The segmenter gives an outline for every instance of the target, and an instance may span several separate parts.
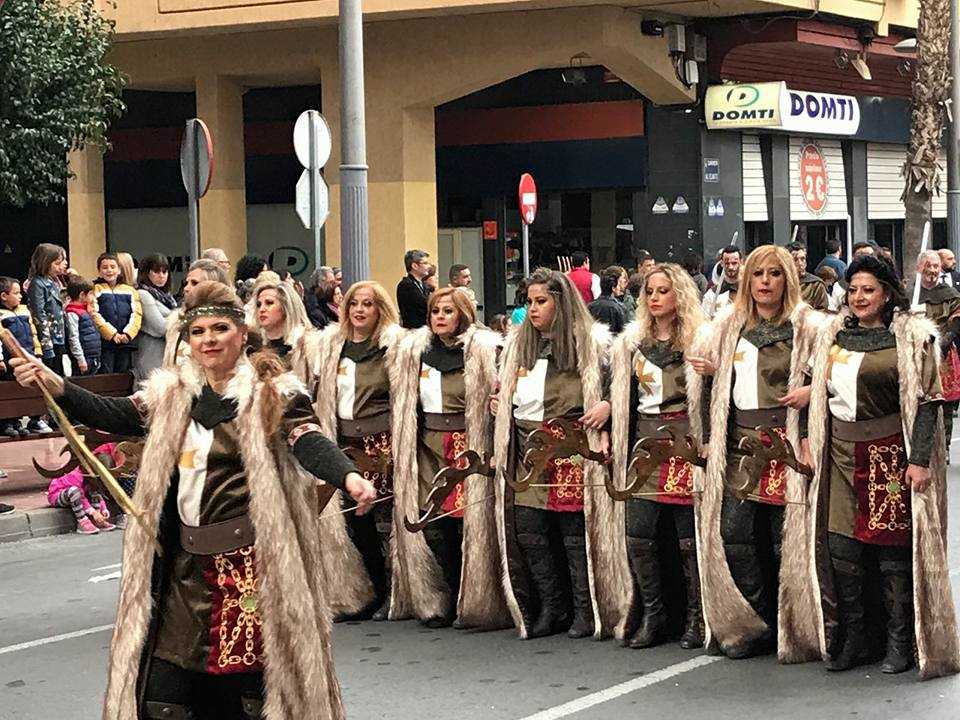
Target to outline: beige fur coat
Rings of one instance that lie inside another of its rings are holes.
[[[709,455],[700,502],[698,547],[708,647],[715,643],[722,648],[758,638],[767,626],[737,589],[727,564],[721,534],[721,512],[727,463],[727,431],[730,414],[734,352],[747,318],[731,304],[719,311],[713,321],[703,327],[691,354],[711,360],[716,367],[711,395]],[[808,533],[805,480],[800,475],[788,469],[781,563],[779,577],[778,658],[781,663],[805,662],[821,656],[814,599],[809,587],[808,557],[811,540]],[[825,321],[824,316],[802,302],[792,313],[793,343],[789,382],[790,389],[802,387],[803,376],[818,330]],[[799,411],[790,408],[787,413],[787,437],[799,453]],[[689,393],[689,413],[692,418],[700,418],[700,394]]]
[[[322,579],[314,498],[315,478],[305,473],[292,457],[286,441],[265,428],[260,420],[263,388],[249,363],[244,360],[229,383],[225,395],[237,399],[240,442],[250,495],[249,513],[254,527],[265,654],[265,718],[272,720],[300,720],[307,718],[338,720],[344,716],[331,654],[330,624],[325,585]],[[136,720],[138,673],[154,609],[151,592],[151,573],[157,557],[160,516],[177,464],[192,405],[203,386],[202,374],[192,361],[175,370],[163,369],[153,372],[140,394],[148,411],[148,431],[134,498],[143,515],[130,522],[124,536],[123,565],[115,631],[111,642],[103,719],[108,720]],[[304,391],[302,384],[289,373],[271,381],[283,397]]]
[[[613,459],[613,479],[620,489],[626,486],[626,469],[629,461],[630,447],[630,421],[633,410],[630,405],[634,353],[647,336],[646,330],[636,321],[629,324],[613,343],[610,354],[612,380],[611,400],[612,408],[611,447]],[[688,397],[700,397],[703,390],[703,380],[689,364],[685,364],[685,382]],[[690,434],[699,444],[702,440],[702,424],[700,416],[689,413]],[[634,583],[630,581],[627,598],[627,610],[639,602]],[[625,528],[620,540],[624,567],[629,576],[629,566],[626,553]],[[703,470],[694,467],[694,484],[698,489],[703,487]],[[694,511],[695,523],[699,525],[701,508],[700,496],[695,496]],[[619,627],[618,636],[629,635],[635,628]],[[623,617],[624,623],[631,614],[627,611]],[[618,512],[623,515],[624,511],[618,508]]]
[[[621,629],[632,583],[622,547],[623,543],[624,510],[622,504],[613,502],[603,486],[606,468],[594,462],[587,462],[584,477],[584,512],[586,524],[586,547],[596,638],[613,635]],[[508,553],[514,547],[514,527],[507,527],[507,502],[512,503],[512,494],[504,478],[513,433],[512,398],[515,389],[518,367],[517,330],[507,338],[501,360],[499,406],[495,422],[494,455],[496,464],[497,526],[502,564],[502,578],[508,607],[521,637],[527,638],[527,627],[515,594],[509,570]],[[607,362],[610,335],[605,325],[597,323],[592,326],[588,346],[579,349],[579,369],[582,383],[585,407],[590,408],[601,400],[603,367]],[[587,431],[591,444],[597,448],[599,432]]]
[[[424,619],[441,615],[451,601],[456,601],[456,616],[466,627],[485,628],[502,628],[511,624],[499,580],[500,570],[492,480],[476,474],[465,481],[461,580],[459,597],[451,599],[439,568],[421,533],[408,533],[404,527],[398,531],[399,556],[405,583],[410,588],[423,587],[440,588],[440,592],[414,603],[416,617]],[[394,405],[394,412],[402,413],[402,435],[399,439],[399,457],[394,478],[397,505],[402,516],[416,519],[419,515],[419,483],[417,451],[418,404],[421,357],[432,341],[433,334],[425,327],[411,333],[402,344],[398,358],[403,370],[402,401]],[[496,384],[496,356],[501,337],[489,330],[475,326],[468,329],[463,336],[467,446],[484,457],[488,449],[488,438],[492,423],[488,408],[488,399]],[[417,579],[425,576],[430,578],[426,584]]]
[[[913,557],[915,632],[921,678],[926,679],[960,672],[960,652],[947,558],[947,526],[945,448],[942,424],[938,422],[930,464],[931,480],[929,488],[921,493],[912,490]],[[905,440],[909,444],[922,391],[921,370],[925,353],[930,352],[939,364],[935,325],[921,316],[899,313],[890,327],[897,339],[901,415]],[[827,359],[837,333],[843,326],[844,314],[833,318],[818,339],[814,349],[812,391],[809,417],[811,454],[816,465],[816,474],[810,489],[811,511],[809,516],[811,537],[826,536],[825,528],[817,527],[818,503],[824,483],[824,473],[830,471],[824,459],[828,441],[829,413],[827,387]],[[826,659],[827,647],[821,591],[822,585],[830,585],[828,577],[818,576],[818,567],[826,570],[820,544],[821,561],[818,566],[816,548],[810,547],[809,562],[811,585],[815,594],[821,651]]]

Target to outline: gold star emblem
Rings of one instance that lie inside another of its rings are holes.
[[[519,378],[523,378],[528,376],[528,371],[525,367],[520,367],[517,372],[517,377]]]
[[[655,374],[653,372],[647,373],[644,372],[647,364],[645,359],[642,363],[637,363],[636,373],[639,386],[645,395],[652,395],[654,391],[652,385],[656,380]]]
[[[420,377],[424,379],[425,379],[429,378],[430,374],[430,369],[428,368],[426,369],[422,369],[420,373]]]
[[[340,375],[344,375],[344,376],[348,374],[348,370],[347,365],[346,363],[341,363],[338,367],[338,374]]]
[[[842,349],[839,345],[834,345],[831,349],[827,365],[827,378],[832,381],[832,370],[835,363],[846,364],[851,357],[851,353]]]
[[[734,353],[733,361],[735,364],[738,363],[743,362],[744,358],[744,351],[738,351]]]
[[[195,464],[195,457],[197,450],[195,449],[191,449],[183,452],[180,457],[179,464],[179,468],[190,470],[196,469]]]

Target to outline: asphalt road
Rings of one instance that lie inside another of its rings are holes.
[[[779,720],[907,719],[954,720],[960,716],[960,678],[919,682],[913,672],[889,678],[872,666],[841,674],[828,674],[818,662],[800,666],[778,666],[772,656],[737,662],[682,650],[672,644],[640,652],[623,649],[611,642],[573,641],[560,637],[520,642],[508,631],[480,634],[422,628],[416,622],[363,623],[336,626],[334,637],[336,662],[349,718],[357,720],[391,719],[530,720],[641,718],[681,718],[685,720],[744,720],[775,717]],[[121,534],[117,532],[93,537],[70,535],[0,545],[0,720],[91,720],[98,717],[105,681],[106,656],[117,595]],[[960,465],[949,470],[951,516],[960,511]],[[951,524],[952,578],[960,574],[957,522]]]

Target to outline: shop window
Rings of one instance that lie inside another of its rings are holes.
[[[826,242],[831,239],[840,243],[841,249],[846,247],[846,223],[839,222],[810,222],[798,223],[797,240],[805,245],[807,249],[807,267],[809,272],[816,267],[826,254]]]
[[[748,253],[760,245],[770,244],[773,239],[772,222],[744,222],[744,249]]]
[[[879,246],[891,250],[898,272],[902,272],[903,262],[903,243],[904,221],[897,219],[891,220],[874,220],[869,222],[869,237]]]

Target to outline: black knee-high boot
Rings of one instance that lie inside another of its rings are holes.
[[[438,523],[424,528],[424,538],[437,561],[449,590],[449,595],[447,611],[443,616],[428,619],[423,623],[429,627],[436,628],[450,626],[454,620],[459,589],[461,568],[461,550],[458,535],[453,528],[444,528]]]
[[[881,672],[889,674],[897,674],[905,671],[914,665],[914,621],[912,584],[912,565],[909,559],[887,559],[880,562],[886,608],[889,615],[887,629],[888,634],[886,654],[881,667]]]
[[[563,592],[555,566],[548,536],[537,533],[522,533],[517,533],[517,540],[526,558],[532,581],[540,598],[540,611],[536,620],[527,631],[527,638],[543,637],[561,632],[568,619],[566,613]]]
[[[775,646],[775,636],[770,627],[772,614],[766,601],[763,577],[756,549],[752,544],[727,544],[724,548],[729,569],[738,589],[754,610],[768,625],[767,630],[759,638],[724,648],[725,655],[733,659],[742,659],[769,652]]]
[[[372,617],[373,621],[384,621],[389,619],[392,568],[391,551],[391,544],[393,502],[374,506],[373,514],[375,519],[378,542],[378,552],[383,566],[382,597],[382,603]]]
[[[866,636],[865,613],[863,601],[863,586],[864,570],[862,566],[862,547],[858,540],[830,532],[828,539],[829,550],[833,567],[839,614],[840,628],[842,642],[839,652],[827,662],[826,667],[828,671],[844,671],[870,662],[870,654]]]
[[[657,542],[653,540],[627,536],[626,540],[629,563],[636,583],[643,608],[643,617],[640,626],[629,641],[628,646],[635,649],[651,647],[661,642],[667,622],[667,617],[662,597],[662,584]]]
[[[687,603],[686,612],[685,629],[680,641],[680,646],[685,649],[694,649],[703,647],[705,639],[705,627],[702,609],[702,599],[695,538],[680,538],[679,545],[682,565],[686,583],[686,599]]]
[[[574,616],[572,624],[568,631],[568,636],[572,638],[582,638],[592,636],[595,628],[590,588],[585,537],[578,535],[570,535],[563,538],[572,586]]]

